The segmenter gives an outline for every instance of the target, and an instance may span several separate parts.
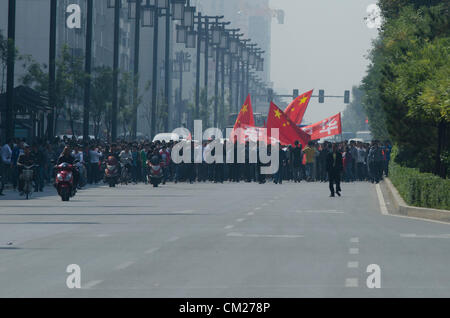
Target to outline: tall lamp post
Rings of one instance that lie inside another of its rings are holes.
[[[50,34],[49,57],[49,86],[48,93],[49,106],[51,109],[50,113],[48,117],[47,130],[47,137],[49,140],[55,136],[54,127],[55,114],[56,100],[55,92],[56,80],[56,38],[57,0],[51,0],[50,7]]]
[[[85,63],[85,71],[86,75],[85,79],[84,96],[83,121],[83,138],[85,141],[89,140],[89,124],[90,118],[89,114],[90,110],[91,83],[92,54],[92,46],[93,24],[93,0],[87,0],[87,17],[86,40]]]
[[[173,64],[173,69],[174,73],[178,73],[179,75],[179,90],[177,98],[178,110],[178,117],[177,121],[179,126],[181,123],[181,108],[183,96],[183,73],[186,72],[190,72],[190,64],[191,66],[190,54],[182,51],[176,53],[176,58]]]
[[[113,76],[113,94],[112,109],[111,116],[112,114],[111,131],[111,138],[112,142],[115,142],[117,138],[117,130],[118,96],[118,91],[119,69],[119,51],[120,29],[120,18],[121,0],[108,0],[108,8],[114,8],[114,37]]]
[[[15,57],[15,31],[16,9],[16,0],[9,0],[8,5],[8,37],[7,60],[7,77],[6,106],[5,117],[2,116],[4,133],[3,135],[6,142],[14,136],[14,91],[14,79]]]
[[[220,58],[223,54],[221,44],[224,45],[223,40],[224,37],[226,41],[226,36],[223,31],[225,26],[230,24],[230,22],[224,22],[220,23],[216,22],[212,28],[212,44],[215,45],[216,54],[215,59],[215,81],[214,112],[214,127],[218,127],[218,119],[219,115],[218,113],[219,91],[219,70]]]

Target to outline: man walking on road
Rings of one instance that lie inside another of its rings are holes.
[[[329,180],[330,197],[335,197],[335,192],[340,196],[341,189],[340,184],[341,173],[343,169],[343,164],[342,155],[337,149],[337,145],[333,143],[332,147],[332,151],[327,156],[327,169]],[[334,182],[336,185],[336,192],[334,186]]]

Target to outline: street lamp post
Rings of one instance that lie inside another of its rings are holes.
[[[178,72],[179,74],[179,90],[178,99],[178,123],[180,126],[181,122],[181,108],[183,92],[183,73],[185,72],[189,72],[190,70],[190,66],[191,62],[190,58],[190,54],[181,51],[176,53],[176,59],[173,65],[174,65],[174,72]]]
[[[51,109],[50,113],[48,117],[47,128],[47,137],[49,140],[55,136],[54,127],[55,114],[56,100],[55,92],[56,80],[56,30],[57,20],[56,22],[57,14],[57,0],[51,0],[50,7],[50,29],[49,62],[49,83],[48,94],[49,106]]]
[[[91,80],[92,56],[92,46],[93,24],[93,0],[87,0],[87,17],[86,40],[85,63],[85,71],[86,75],[85,80],[84,97],[83,120],[83,137],[85,141],[89,140],[89,134],[90,106],[91,84]]]
[[[118,91],[119,69],[119,51],[120,29],[120,18],[121,0],[108,0],[108,8],[114,8],[114,40],[113,73],[113,93],[112,110],[111,114],[112,118],[111,123],[111,138],[112,142],[115,142],[117,138],[117,124],[118,102]]]
[[[14,79],[15,57],[15,31],[16,9],[16,0],[9,0],[8,7],[8,37],[7,60],[7,84],[6,99],[7,97],[5,116],[2,116],[5,141],[6,142],[14,136],[14,92]]]
[[[158,69],[158,39],[159,19],[160,9],[156,7],[154,13],[155,16],[154,21],[153,47],[153,55],[152,78],[152,98],[151,121],[151,137],[154,138],[156,131],[156,119],[157,97],[157,91]]]
[[[132,138],[134,141],[137,137],[138,108],[139,82],[138,74],[139,76],[140,42],[141,14],[141,0],[128,0],[129,4],[129,12],[132,13],[134,8],[135,30],[134,53],[134,81],[133,94],[132,131]],[[129,18],[134,18],[130,13]]]

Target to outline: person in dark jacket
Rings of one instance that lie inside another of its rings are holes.
[[[332,144],[332,150],[328,155],[327,153],[327,158],[326,163],[329,180],[330,197],[335,197],[335,191],[340,197],[341,190],[340,183],[341,173],[343,169],[343,163],[342,154],[338,150],[336,144]],[[334,187],[334,184],[336,184],[336,192]]]

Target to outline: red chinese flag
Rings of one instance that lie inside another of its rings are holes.
[[[250,93],[247,97],[245,102],[241,109],[236,121],[232,132],[230,136],[230,139],[233,143],[235,139],[235,136],[240,143],[245,142],[245,136],[243,133],[246,129],[250,127],[254,127],[255,125],[252,107]],[[237,132],[235,131],[240,128],[241,130]]]
[[[242,125],[251,126],[255,126],[254,118],[253,113],[250,94],[247,97],[245,102],[241,109],[234,126],[234,130],[235,129],[239,128],[244,126]]]
[[[289,116],[290,120],[296,124],[296,125],[300,125],[302,122],[305,113],[312,95],[313,94],[313,90],[310,91],[305,93],[299,96],[291,102],[291,104],[286,108],[284,112]]]
[[[342,133],[341,114],[339,114],[332,116],[317,123],[309,126],[303,127],[302,130],[310,135],[312,140],[315,140],[341,134]]]
[[[271,128],[279,128],[279,140],[282,145],[294,145],[297,140],[304,146],[311,140],[310,136],[295,125],[295,123],[291,121],[285,113],[273,103],[271,103],[267,120],[267,135],[270,140],[271,134]]]

